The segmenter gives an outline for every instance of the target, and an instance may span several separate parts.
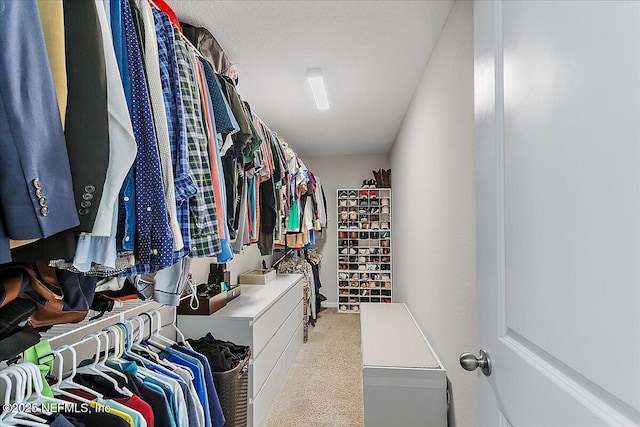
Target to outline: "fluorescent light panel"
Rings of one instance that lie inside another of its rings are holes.
[[[329,109],[329,104],[325,85],[324,83],[322,69],[320,68],[313,68],[307,70],[306,76],[308,80],[316,105],[317,109],[324,110]]]

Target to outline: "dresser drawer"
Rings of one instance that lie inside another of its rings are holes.
[[[303,308],[302,303],[304,302],[300,301],[273,338],[268,343],[258,357],[253,359],[249,367],[253,387],[249,391],[249,395],[253,397],[257,396],[268,376],[273,369],[281,355],[296,332],[296,331],[302,324]],[[301,337],[299,342],[302,343]]]
[[[302,299],[303,293],[301,282],[298,282],[267,311],[254,322],[253,327],[252,354],[254,359],[258,358],[260,354],[268,343],[299,303]]]
[[[274,367],[268,376],[262,388],[255,398],[249,400],[249,426],[258,427],[262,426],[266,421],[272,405],[275,399],[286,380],[289,366],[294,358],[302,343],[303,325],[299,324],[295,332],[292,336],[282,354],[278,355],[279,357]]]

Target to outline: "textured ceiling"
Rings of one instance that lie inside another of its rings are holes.
[[[284,137],[299,154],[322,155],[387,153],[394,141],[415,90],[452,5],[452,1],[225,1],[169,0],[170,4],[182,21],[207,28],[220,43],[232,62],[237,63],[239,78],[238,91],[267,125]],[[306,68],[322,67],[331,108],[324,111],[317,110],[305,77]]]

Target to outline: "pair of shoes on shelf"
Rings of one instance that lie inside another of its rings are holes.
[[[376,188],[376,184],[375,180],[363,180],[363,183],[361,188],[365,189],[372,188]]]

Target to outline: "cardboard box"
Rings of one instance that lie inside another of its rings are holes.
[[[264,270],[262,269],[258,269],[243,273],[239,275],[238,284],[256,284],[263,285],[274,279],[276,276],[275,270],[271,269]]]

